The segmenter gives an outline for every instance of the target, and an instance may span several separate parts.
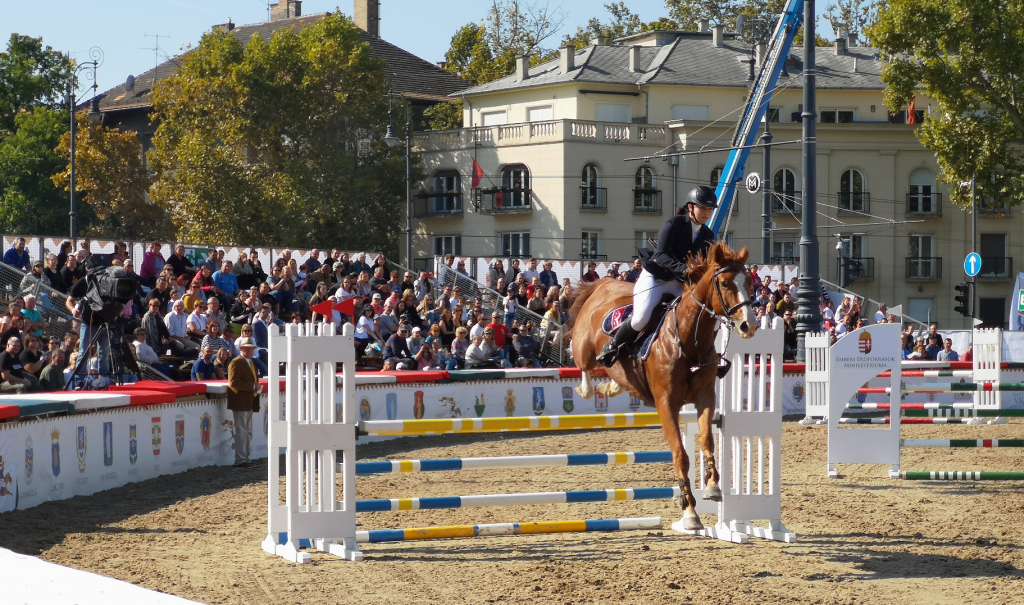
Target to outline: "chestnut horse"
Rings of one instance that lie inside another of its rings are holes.
[[[623,353],[607,372],[612,381],[598,385],[597,389],[610,397],[626,391],[657,410],[672,456],[681,491],[682,527],[688,530],[704,528],[695,509],[696,504],[688,477],[690,462],[682,443],[678,413],[685,403],[694,403],[697,409],[699,429],[698,444],[705,456],[706,468],[704,499],[720,501],[722,496],[714,454],[714,441],[711,430],[715,406],[715,387],[720,357],[713,346],[719,325],[735,330],[744,338],[752,337],[757,328],[757,320],[751,308],[751,285],[744,266],[748,256],[747,247],[736,253],[720,241],[698,258],[688,260],[690,283],[684,285],[684,294],[664,322],[646,360]],[[575,363],[582,371],[582,383],[576,390],[587,400],[595,394],[589,373],[600,365],[595,357],[609,337],[602,329],[603,320],[609,311],[632,302],[633,284],[603,278],[595,283],[581,285],[571,311],[572,336],[571,347]]]

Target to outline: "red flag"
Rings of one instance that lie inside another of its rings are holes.
[[[911,125],[917,124],[916,109],[916,97],[911,99],[907,111],[906,124]]]
[[[323,316],[330,316],[332,309],[332,304],[330,300],[325,301],[309,307],[311,311]]]
[[[355,302],[355,297],[346,300],[340,303],[333,305],[332,309],[338,311],[343,314],[350,316],[354,316]]]
[[[478,189],[484,174],[483,170],[474,158],[472,162],[472,189]]]

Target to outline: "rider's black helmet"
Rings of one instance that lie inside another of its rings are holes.
[[[713,188],[706,186],[698,186],[691,190],[687,197],[686,204],[694,204],[701,207],[710,208],[718,208],[718,203],[717,196]]]

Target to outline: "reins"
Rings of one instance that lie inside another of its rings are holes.
[[[726,348],[732,331],[736,327],[731,315],[744,306],[751,306],[752,302],[748,299],[739,302],[731,307],[727,307],[721,285],[721,276],[726,273],[737,273],[747,270],[741,265],[729,265],[717,269],[712,276],[713,288],[722,308],[726,310],[724,315],[718,313],[711,307],[696,298],[694,292],[695,284],[688,280],[690,298],[697,304],[700,309],[696,319],[693,332],[695,349],[698,357],[697,363],[690,366],[691,373],[695,373],[708,362],[715,350],[715,346],[713,340],[706,354],[700,355],[698,335],[701,320],[705,313],[726,328]],[[680,359],[686,357],[683,351],[683,344],[677,320],[675,329]],[[727,360],[724,372],[727,372],[729,364]]]

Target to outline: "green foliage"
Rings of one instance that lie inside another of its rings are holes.
[[[560,28],[564,19],[559,10],[549,11],[547,5],[541,6],[521,0],[492,0],[492,6],[485,21],[480,24],[468,24],[459,29],[453,37],[446,55],[446,69],[475,84],[482,84],[514,73],[516,56],[530,54],[533,65],[551,56],[551,51],[543,46]]]
[[[852,33],[859,33],[872,26],[877,20],[879,6],[883,5],[883,0],[835,0],[829,8],[826,16],[837,36],[842,28]]]
[[[953,202],[965,207],[970,205],[970,190],[958,185],[976,176],[980,193],[999,204],[1019,204],[1024,193],[1024,168],[1018,147],[1024,136],[1024,120],[1018,88],[1020,75],[1024,70],[1024,5],[1007,0],[890,0],[879,11],[878,22],[868,30],[869,39],[883,54],[886,62],[881,76],[886,85],[885,104],[894,110],[904,107],[920,92],[937,102],[917,131],[920,142],[935,153],[945,182],[950,183],[950,197]]]
[[[14,121],[14,132],[0,141],[0,231],[11,233],[36,234],[63,234],[68,232],[69,197],[56,187],[48,177],[67,167],[66,162],[55,152],[61,137],[67,130],[67,113],[43,107],[36,107],[17,115]],[[79,224],[88,224],[91,213],[80,208]]]
[[[166,211],[149,200],[146,194],[152,180],[142,154],[142,148],[135,131],[123,132],[92,123],[84,113],[76,115],[76,190],[83,194],[78,198],[93,211],[97,220],[83,232],[91,235],[121,239],[169,239],[174,232]],[[67,192],[70,188],[70,132],[64,132],[56,151],[65,161],[63,169],[52,177],[53,183]]]
[[[452,130],[462,128],[463,124],[463,103],[461,99],[455,101],[436,104],[424,110],[424,117],[428,119],[428,125],[431,130]]]
[[[579,49],[589,46],[593,38],[598,35],[603,35],[609,43],[617,39],[645,31],[660,29],[679,29],[678,25],[674,20],[663,17],[657,21],[648,23],[642,22],[639,17],[631,12],[624,2],[604,4],[604,7],[611,16],[610,21],[604,22],[596,18],[591,18],[585,27],[578,27],[574,34],[565,36],[562,44],[570,44]]]
[[[404,213],[405,173],[404,147],[388,148],[381,139],[390,117],[383,61],[369,57],[369,46],[360,42],[359,30],[345,17],[336,12],[297,32],[281,28],[268,42],[256,36],[244,47],[227,32],[210,32],[203,37],[197,49],[185,56],[180,71],[153,88],[154,118],[159,123],[149,160],[158,177],[149,195],[170,212],[180,239],[275,245],[376,249],[396,254],[400,219]],[[404,123],[404,107],[396,103],[394,123]]]
[[[41,38],[34,38],[13,33],[9,39],[6,52],[0,53],[0,134],[14,132],[16,116],[23,111],[30,111],[38,106],[59,109],[67,92],[72,66],[69,59],[48,46],[44,47]]]

